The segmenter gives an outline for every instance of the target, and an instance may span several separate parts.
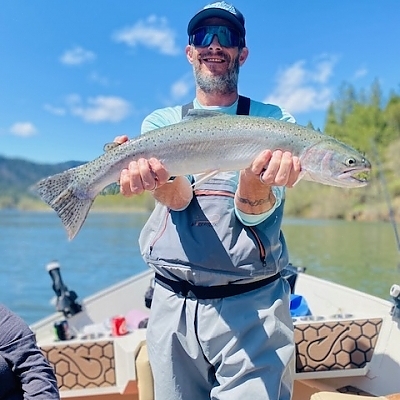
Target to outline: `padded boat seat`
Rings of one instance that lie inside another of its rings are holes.
[[[148,356],[147,348],[147,344],[145,342],[140,348],[135,361],[136,367],[136,371],[138,390],[138,400],[154,400],[154,383],[151,369]]]

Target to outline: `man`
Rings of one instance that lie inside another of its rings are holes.
[[[28,400],[32,399],[43,400],[59,400],[60,396],[54,371],[37,345],[34,334],[23,320],[3,305],[0,304],[0,399],[9,400]]]
[[[120,189],[124,196],[138,195],[147,189],[157,201],[155,209],[142,231],[139,242],[144,259],[156,273],[156,282],[147,335],[148,351],[155,382],[156,399],[254,399],[286,400],[291,398],[294,355],[293,328],[289,308],[289,285],[278,273],[288,264],[286,245],[280,229],[284,203],[284,187],[291,187],[297,180],[300,170],[299,160],[290,153],[265,149],[245,171],[218,174],[197,186],[192,185],[201,177],[183,176],[171,177],[158,159],[140,159],[121,172]],[[196,85],[196,97],[193,102],[194,109],[215,110],[230,114],[250,114],[294,122],[293,118],[278,107],[238,97],[238,72],[250,53],[246,46],[244,17],[235,7],[224,2],[216,2],[205,7],[190,20],[188,27],[189,43],[186,49],[186,57],[193,68]],[[154,111],[143,121],[142,132],[179,122],[186,107],[177,106]],[[126,142],[127,136],[115,138],[118,143]]]

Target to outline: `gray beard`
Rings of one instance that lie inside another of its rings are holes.
[[[239,70],[239,57],[237,57],[234,62],[232,66],[225,75],[221,76],[206,76],[202,75],[199,65],[194,65],[193,68],[196,84],[204,93],[217,93],[223,95],[234,93],[237,91]]]

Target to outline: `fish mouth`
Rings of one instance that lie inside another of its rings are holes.
[[[354,169],[349,169],[340,174],[338,179],[351,181],[353,182],[357,182],[362,186],[366,185],[368,184],[370,179],[371,170],[370,168],[356,169],[352,168]]]

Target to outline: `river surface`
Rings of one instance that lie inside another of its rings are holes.
[[[139,233],[148,215],[143,213],[90,213],[82,229],[73,241],[69,241],[58,217],[52,212],[0,211],[0,301],[17,313],[30,324],[55,311],[51,301],[54,295],[51,286],[52,282],[45,268],[48,262],[56,259],[61,263],[63,280],[69,289],[76,291],[79,300],[121,280],[147,269],[140,255],[137,243]],[[388,299],[390,287],[394,283],[400,283],[399,254],[393,230],[389,223],[346,222],[342,221],[293,219],[286,218],[282,227],[288,244],[292,264],[306,268],[307,273],[355,288],[383,298]]]

